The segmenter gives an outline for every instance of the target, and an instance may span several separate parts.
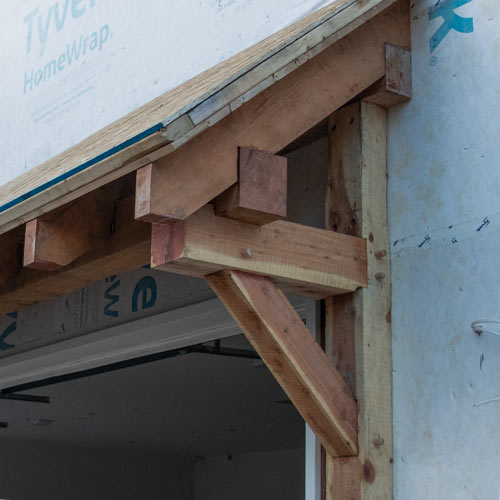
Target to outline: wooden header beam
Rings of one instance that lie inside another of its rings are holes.
[[[349,456],[357,453],[357,406],[346,384],[326,356],[283,293],[277,289],[269,278],[235,271],[224,271],[207,277],[207,281],[224,304],[303,417],[317,435],[324,446],[332,456]]]
[[[285,288],[299,294],[320,297],[349,292],[366,285],[366,240],[282,221],[277,221],[262,227],[214,215],[212,206],[206,207],[187,219],[173,224],[150,225],[133,219],[134,197],[130,197],[112,204],[107,218],[115,214],[115,230],[110,236],[66,266],[53,271],[16,267],[13,275],[0,284],[0,313],[7,313],[82,287],[106,276],[151,263],[154,267],[175,273],[201,277],[223,269],[234,268],[268,275]],[[19,258],[16,245],[12,245],[10,255],[12,259]],[[62,238],[65,232],[58,231]]]
[[[251,224],[216,216],[211,206],[207,206],[185,220],[174,223],[152,225],[152,268],[200,277],[225,269],[236,269],[269,276],[288,291],[319,298],[352,291],[366,284],[366,240],[288,222],[278,221],[261,227]]]

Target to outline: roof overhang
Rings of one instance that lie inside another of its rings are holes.
[[[337,0],[328,6],[214,67],[159,97],[58,155],[13,180],[0,188],[0,234],[5,232],[109,182],[173,152],[207,129],[219,122],[242,105],[291,73],[391,5],[396,0]]]

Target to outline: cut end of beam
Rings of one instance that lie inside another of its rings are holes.
[[[122,188],[120,183],[108,189],[104,188],[99,189],[52,212],[40,215],[26,224],[25,233],[24,266],[28,268],[51,271],[56,271],[68,265],[110,236],[112,229],[115,213],[115,195]]]
[[[365,91],[362,95],[362,99],[373,104],[377,104],[386,109],[410,100],[412,95],[411,84],[411,54],[409,49],[384,43],[385,65],[385,76]]]
[[[150,221],[151,201],[151,192],[152,174],[153,164],[149,164],[137,170],[136,175],[136,185],[135,208],[135,217],[137,220],[141,220],[149,222],[156,222],[151,220]]]
[[[170,224],[152,224],[151,266],[153,268],[169,262],[173,262],[180,258],[184,252],[185,238],[184,224],[181,220]]]
[[[287,159],[268,152],[245,146],[238,148],[238,183],[220,195],[216,200],[215,207],[217,215],[235,219],[257,225],[264,225],[280,219],[286,217],[287,201]]]
[[[30,221],[26,224],[25,233],[25,242],[24,249],[23,266],[32,269],[51,271],[57,271],[69,263],[65,260],[64,262],[57,262],[48,258],[50,254],[57,258],[57,254],[48,252],[44,257],[41,257],[39,249],[44,244],[40,242],[39,234],[40,229],[43,224],[38,218]]]
[[[162,174],[162,168],[155,164],[151,163],[137,170],[136,175],[135,219],[141,221],[156,224],[169,223],[184,219],[186,215],[182,208],[171,214],[163,211],[159,211],[154,207],[162,206],[162,200],[169,198],[169,194],[166,190],[161,188],[162,183],[159,179]]]
[[[36,238],[38,227],[38,219],[34,219],[26,223],[25,230],[24,254],[23,259],[23,263],[24,267],[37,268],[37,262],[35,256]]]

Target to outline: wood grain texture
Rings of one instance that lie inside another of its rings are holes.
[[[327,49],[286,77],[274,84],[234,111],[220,122],[152,166],[151,200],[148,214],[139,214],[140,220],[156,221],[160,218],[171,219],[185,218],[237,182],[237,163],[238,145],[249,145],[275,153],[301,135],[385,74],[384,42],[388,40],[395,42],[405,40],[400,25],[401,9],[391,7]],[[170,196],[163,196],[166,191]]]
[[[315,297],[322,297],[352,291],[366,284],[365,240],[288,222],[278,221],[260,227],[255,225],[217,216],[209,205],[184,221],[168,224],[154,224],[152,234],[152,268],[201,277],[227,268],[236,269],[269,276],[287,290]]]
[[[344,457],[332,459],[331,456],[328,461],[328,465],[331,470],[326,479],[327,500],[360,500],[360,485],[363,480],[363,468],[357,456],[355,457]]]
[[[227,107],[229,112],[261,89],[263,82],[269,79],[273,81],[302,64],[318,52],[345,35],[393,3],[396,0],[337,0],[337,1],[198,76],[161,96],[93,135],[73,147],[0,188],[0,201],[4,203],[96,157],[161,122],[166,128],[81,172],[10,209],[0,215],[0,232],[4,232],[132,171],[172,151],[169,142],[184,134],[176,143],[181,144],[215,123],[225,114],[219,112]],[[190,129],[192,123],[196,123],[195,129]]]
[[[105,187],[86,195],[66,205],[30,221],[26,225],[23,265],[32,269],[51,270],[56,270],[69,264],[88,251],[101,243],[110,236],[113,230],[115,214],[115,202],[122,187],[122,181]]]
[[[280,156],[274,155],[266,151],[244,146],[239,148],[238,159],[238,182],[215,199],[215,209],[217,215],[234,219],[258,225],[263,225],[286,217],[287,203],[287,158]]]
[[[100,244],[65,267],[55,271],[48,271],[35,269],[23,268],[9,279],[0,284],[0,313],[8,313],[49,299],[54,297],[83,287],[106,276],[148,264],[150,259],[151,237],[151,229],[149,225],[133,219],[133,209],[134,205],[133,198],[117,203],[117,221],[116,230]]]
[[[151,213],[151,206],[154,201],[153,196],[158,195],[164,195],[164,193],[160,193],[159,190],[154,190],[152,186],[156,180],[156,174],[157,170],[153,168],[153,164],[151,163],[137,170],[136,177],[135,217],[138,220],[143,220],[145,219],[149,222],[156,222],[160,223],[164,221],[164,217],[153,217]],[[166,194],[168,197],[168,192]]]
[[[353,293],[328,298],[325,310],[325,325],[327,325],[325,339],[325,351],[336,368],[350,388],[353,394],[356,394],[356,382],[355,331],[356,313]],[[344,332],[341,336],[334,333],[338,331]]]
[[[338,298],[331,298],[326,301],[326,316],[325,347],[327,353],[350,386],[354,388],[359,407],[359,457],[348,460],[328,457],[326,465],[327,500],[389,500],[392,496],[392,434],[391,385],[390,276],[389,245],[386,204],[386,153],[387,113],[385,109],[371,103],[357,102],[337,111],[330,119],[331,136],[330,140],[331,166],[327,197],[327,220],[328,228],[367,238],[369,288]]]
[[[396,46],[386,43],[384,47],[385,52],[386,68],[385,76],[378,82],[366,90],[361,96],[363,100],[379,105],[385,108],[389,108],[410,100],[412,94],[411,87],[411,54],[408,48]]]
[[[207,281],[227,308],[295,406],[332,456],[355,455],[357,448],[356,424],[357,416],[357,407],[350,391],[285,296],[272,282],[269,278],[235,271],[224,271],[207,277]]]

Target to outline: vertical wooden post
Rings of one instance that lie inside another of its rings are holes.
[[[327,456],[325,463],[326,500],[390,500],[392,496],[392,390],[390,312],[390,276],[389,245],[386,204],[386,184],[387,180],[386,155],[387,111],[375,104],[364,102],[356,102],[336,112],[329,121],[331,165],[326,206],[327,227],[332,230],[366,238],[368,246],[368,270],[369,286],[352,294],[326,300],[325,350],[358,399],[359,456],[350,458],[334,458]]]

